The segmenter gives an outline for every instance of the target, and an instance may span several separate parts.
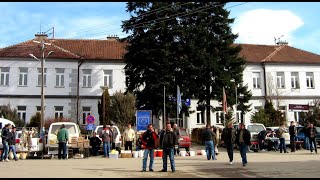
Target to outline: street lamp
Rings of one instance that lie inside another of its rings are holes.
[[[236,79],[231,79],[230,82],[233,82],[235,86],[235,99],[236,97],[235,101],[236,99],[235,106],[235,120],[238,124],[237,111],[237,103],[238,105],[237,100],[238,100],[237,93],[237,86],[235,80]]]
[[[102,95],[103,97],[102,103],[103,117],[103,125],[106,125],[105,118],[105,92],[104,94],[105,90],[109,87],[107,86],[100,86],[100,87],[103,91]]]

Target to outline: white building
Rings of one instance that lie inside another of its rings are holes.
[[[15,45],[0,49],[0,105],[9,104],[13,107],[17,108],[20,116],[27,121],[37,112],[41,110],[40,102],[41,76],[40,62],[28,54],[33,54],[40,59],[41,46],[33,40],[39,41],[44,38],[50,45],[46,45],[46,52],[55,51],[47,57],[45,64],[45,119],[62,115],[77,121],[78,118],[80,124],[85,124],[85,117],[89,114],[93,115],[98,119],[97,105],[102,93],[100,86],[108,86],[110,95],[118,91],[125,91],[125,85],[124,62],[122,57],[125,52],[124,45],[113,38],[101,40],[48,39],[41,34],[34,39]],[[312,105],[313,100],[319,98],[320,82],[320,56],[285,45],[259,45],[241,44],[242,48],[240,55],[246,58],[247,62],[242,81],[247,84],[253,95],[250,101],[252,111],[244,115],[244,122],[250,122],[252,113],[264,106],[265,96],[272,96],[274,100],[273,104],[285,112],[286,120],[299,120],[299,109]],[[180,125],[189,129],[205,126],[205,113],[197,112],[197,99],[191,99],[191,111],[196,111],[188,117],[184,117]],[[211,112],[211,123],[223,125],[219,117],[222,111]],[[215,107],[221,106],[221,102],[211,100],[211,104]],[[163,124],[155,121],[156,126]],[[240,121],[240,112],[238,112],[238,120]],[[77,106],[79,115],[77,116]]]

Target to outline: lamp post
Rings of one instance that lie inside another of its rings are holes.
[[[102,97],[103,95],[102,106],[103,110],[102,108],[103,112],[103,125],[106,125],[105,118],[105,90],[109,87],[105,86],[101,86],[99,87],[103,90]]]
[[[47,58],[50,54],[54,53],[54,51],[50,51],[46,56],[44,54],[45,44],[42,40],[41,45],[43,46],[41,47],[42,55],[41,59],[37,58],[35,55],[31,54],[28,54],[32,57],[37,60],[41,62],[41,117],[40,128],[40,132],[43,131],[42,133],[43,133],[42,137],[43,143],[43,154],[44,156],[46,140],[45,137],[44,120],[44,99],[45,101],[44,94],[44,63]],[[33,41],[36,43],[38,43],[38,41]]]
[[[235,120],[238,124],[237,111],[237,103],[238,105],[237,100],[238,100],[237,93],[237,86],[235,80],[236,79],[231,79],[230,82],[233,82],[235,86],[235,99],[236,97],[235,102],[236,100],[235,105]]]

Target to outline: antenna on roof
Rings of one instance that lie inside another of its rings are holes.
[[[280,40],[284,35],[279,36],[281,37],[275,38],[274,36],[275,45],[286,45],[289,43],[286,41]]]

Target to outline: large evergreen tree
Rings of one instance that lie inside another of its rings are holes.
[[[233,44],[238,35],[232,34],[230,25],[235,19],[228,19],[229,13],[224,7],[225,3],[207,2],[190,2],[186,3],[178,2],[129,2],[127,5],[127,11],[131,14],[131,18],[123,23],[123,30],[132,34],[126,39],[129,44],[127,48],[128,52],[124,56],[126,64],[125,71],[127,77],[126,82],[129,91],[134,92],[137,96],[138,108],[145,107],[153,109],[157,114],[163,105],[163,86],[166,85],[168,94],[175,95],[177,84],[180,88],[184,98],[198,98],[200,104],[206,107],[207,113],[207,123],[211,124],[210,111],[213,109],[210,104],[211,99],[222,101],[222,86],[226,87],[227,94],[229,94],[227,99],[230,106],[235,104],[235,85],[240,85],[237,89],[238,97],[242,94],[242,98],[238,100],[239,104],[238,109],[244,112],[248,111],[249,106],[244,104],[250,99],[251,95],[246,86],[242,86],[242,73],[244,69],[245,61],[243,58],[239,57],[240,47]],[[229,81],[234,78],[236,84]]]

